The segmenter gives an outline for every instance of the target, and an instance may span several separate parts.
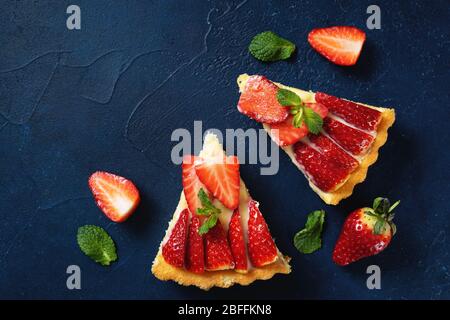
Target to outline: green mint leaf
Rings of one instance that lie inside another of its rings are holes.
[[[385,229],[384,227],[385,225],[385,221],[382,219],[377,219],[377,220],[374,226],[373,232],[375,235],[379,235],[384,233]]]
[[[298,128],[302,125],[303,119],[303,109],[301,106],[296,113],[293,118],[293,123],[294,127]]]
[[[199,234],[202,235],[206,233],[215,226],[218,220],[218,216],[221,212],[221,210],[213,205],[205,191],[201,188],[198,193],[198,196],[202,204],[203,208],[197,208],[197,214],[205,216],[209,216],[208,217],[199,228]]]
[[[116,248],[114,243],[112,239],[104,229],[100,227],[92,225],[86,225],[79,228],[77,234],[77,241],[81,251],[93,260],[98,263],[104,266],[111,265],[109,264],[117,259]]]
[[[277,99],[279,103],[283,106],[298,106],[302,105],[302,103],[301,99],[297,94],[292,91],[285,89],[279,88],[277,92]]]
[[[287,40],[282,38],[273,32],[267,31],[256,35],[252,40],[248,48],[250,53],[257,59],[262,61],[267,62],[282,60],[288,59],[292,54],[295,50],[295,45],[291,42]]]
[[[218,219],[218,215],[211,215],[206,219],[200,227],[198,232],[201,235],[205,234],[217,224]]]
[[[323,124],[323,120],[320,116],[320,115],[310,108],[308,107],[304,107],[303,118],[304,121],[310,133],[317,134],[319,133],[321,129]]]
[[[197,214],[206,216],[214,214],[220,214],[221,210],[213,205],[205,191],[201,188],[198,193],[198,196],[200,200],[203,207],[197,209]]]
[[[308,215],[306,225],[305,223],[305,228],[298,232],[294,237],[294,245],[301,253],[308,254],[316,251],[321,248],[322,243],[321,238],[321,234],[323,229],[323,225],[325,217],[325,213],[324,210],[317,210],[312,212]]]

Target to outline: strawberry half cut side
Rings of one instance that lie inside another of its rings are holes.
[[[234,264],[232,255],[230,247],[228,243],[227,236],[219,219],[216,225],[205,234],[205,251],[206,269],[209,271],[225,270],[234,268]]]
[[[240,112],[257,121],[258,122],[266,123],[270,124],[283,122],[289,116],[289,109],[283,106],[278,102],[277,97],[278,86],[273,83],[264,76],[255,75],[248,78],[244,91],[241,94],[237,107]]]
[[[328,117],[324,119],[323,130],[337,143],[344,149],[352,154],[357,156],[365,153],[369,148],[374,140],[374,136],[362,131],[348,126],[337,120]]]
[[[277,144],[282,147],[294,144],[306,136],[309,132],[305,122],[302,123],[300,127],[295,127],[293,124],[293,115],[289,115],[285,121],[279,123],[271,124],[270,127],[270,134]],[[306,105],[321,116],[321,118],[325,118],[327,116],[328,112],[327,108],[320,104],[316,103],[306,103]]]
[[[203,161],[195,166],[196,172],[199,179],[213,195],[217,199],[226,207],[232,210],[236,208],[239,204],[240,179],[239,166],[239,162],[236,156],[222,157],[219,161]]]
[[[184,209],[180,214],[178,219],[171,231],[171,233],[169,237],[162,247],[162,254],[166,262],[173,266],[181,268],[184,266],[184,262],[186,249],[186,243],[188,230],[189,218],[190,213],[188,209]]]
[[[135,185],[129,180],[123,177],[107,172],[98,171],[91,175],[88,182],[90,188],[92,192],[97,205],[109,219],[115,222],[123,222],[134,212],[140,201],[140,197],[139,192]]]
[[[381,120],[382,115],[380,111],[356,103],[323,93],[317,92],[315,96],[316,101],[324,105],[332,113],[338,116],[357,128],[368,131],[376,131],[377,127]]]
[[[353,172],[359,165],[358,161],[344,151],[328,138],[322,135],[309,135],[309,142],[300,141],[294,145],[294,151],[297,161],[304,169],[305,173],[320,190],[327,192],[333,191],[347,179],[351,172]]]
[[[250,200],[248,205],[249,207],[248,234],[248,250],[250,259],[254,267],[261,267],[272,263],[276,261],[278,257],[277,249],[268,227],[258,207],[258,203],[254,200]]]
[[[308,41],[313,48],[320,54],[335,64],[343,66],[350,66],[356,64],[361,52],[366,36],[364,32],[356,27],[346,26],[336,26],[334,27],[313,29],[308,36]]]
[[[192,214],[197,214],[197,209],[202,207],[198,194],[201,188],[208,193],[208,191],[198,178],[194,167],[195,163],[201,161],[201,157],[189,155],[183,157],[182,170],[182,182],[184,194],[188,207]]]
[[[228,238],[230,245],[232,254],[234,259],[235,267],[235,271],[246,273],[248,268],[247,262],[246,245],[241,224],[241,217],[238,209],[235,209],[232,215],[229,226],[228,233]]]

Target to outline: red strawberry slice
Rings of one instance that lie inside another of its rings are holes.
[[[345,26],[336,26],[334,27],[313,29],[308,36],[308,41],[313,48],[320,54],[337,65],[348,66],[354,65],[358,59],[366,38],[365,32],[355,27]]]
[[[329,111],[338,116],[358,128],[369,131],[375,131],[381,119],[381,112],[372,108],[367,107],[353,102],[338,98],[318,91],[315,95],[315,100],[320,103],[327,107]]]
[[[308,143],[301,141],[294,145],[295,158],[304,169],[305,173],[316,186],[323,191],[328,192],[333,191],[342,183],[346,180],[352,171],[359,165],[358,161],[349,155],[325,136],[321,135],[309,135],[310,142]]]
[[[191,219],[189,230],[186,252],[186,269],[192,272],[197,273],[203,273],[205,268],[204,257],[204,252],[203,237],[197,232],[201,224],[199,216],[192,214]]]
[[[208,192],[207,188],[201,183],[197,176],[196,171],[194,165],[196,161],[200,161],[200,157],[189,155],[183,157],[182,170],[182,181],[184,193],[189,209],[191,213],[196,214],[198,208],[202,207],[201,201],[198,197],[198,193],[201,188],[203,188],[205,192]]]
[[[297,128],[293,124],[293,116],[289,115],[287,119],[283,122],[270,125],[271,135],[277,144],[283,147],[284,146],[292,145],[307,135],[309,131],[304,121],[301,126]],[[324,119],[327,115],[328,111],[327,108],[320,104],[316,103],[309,103],[305,104],[312,109],[317,113]]]
[[[226,207],[230,209],[235,209],[239,204],[240,175],[239,170],[239,162],[237,156],[229,156],[217,161],[204,161],[195,166],[196,172],[199,179],[213,195],[216,198]]]
[[[227,240],[227,236],[219,220],[216,225],[205,234],[205,244],[206,270],[211,271],[233,269],[234,265],[233,259],[230,247]]]
[[[254,200],[250,200],[249,203],[248,237],[248,250],[250,259],[254,267],[261,267],[272,263],[276,261],[278,257],[277,249],[268,227],[258,207],[258,203]]]
[[[231,249],[232,255],[234,259],[235,267],[236,272],[247,272],[247,261],[246,246],[242,229],[240,215],[239,210],[235,209],[233,213],[230,221],[228,233],[228,237]]]
[[[282,122],[287,118],[289,109],[279,104],[276,96],[278,89],[278,87],[264,76],[255,75],[248,78],[245,88],[241,95],[237,106],[239,111],[240,112],[257,121],[270,124]]]
[[[89,179],[89,186],[94,196],[97,205],[109,219],[115,222],[123,222],[134,212],[140,201],[140,197],[139,192],[135,185],[129,180],[123,177],[106,172],[102,172],[98,171],[91,175]]]
[[[348,126],[341,122],[329,117],[324,119],[323,130],[336,142],[343,148],[348,151],[354,155],[360,155],[365,153],[368,149],[374,140],[374,136],[362,131]]]
[[[162,248],[162,254],[166,262],[173,266],[180,268],[184,266],[184,261],[186,249],[186,243],[188,230],[189,216],[190,214],[188,209],[184,209],[180,214],[178,219],[174,226],[168,239],[165,243]]]

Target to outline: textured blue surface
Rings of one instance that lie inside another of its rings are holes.
[[[370,31],[365,26],[367,1],[245,1],[241,2],[173,1],[77,1],[2,1],[0,8],[0,241],[0,298],[144,298],[346,298],[367,299],[450,298],[449,201],[450,120],[449,97],[450,70],[449,1],[376,1],[382,12],[382,29]],[[261,201],[261,207],[281,250],[292,257],[293,274],[243,287],[216,289],[206,293],[194,288],[159,281],[150,274],[150,266],[181,191],[180,168],[170,162],[170,134],[174,128],[184,127],[192,130],[194,120],[202,120],[205,128],[258,128],[257,124],[238,113],[235,107],[238,97],[235,79],[242,72],[266,74],[269,78],[294,86],[327,92],[358,101],[396,108],[398,118],[376,164],[370,170],[366,181],[357,187],[353,195],[336,207],[326,206],[308,187],[306,181],[283,153],[279,173],[274,176],[259,176],[259,165],[242,165],[242,175],[254,197]],[[345,217],[351,210],[368,204],[379,194],[402,200],[396,219],[399,231],[389,248],[377,256],[342,269],[331,262],[331,251]],[[135,181],[142,193],[142,203],[132,218],[120,226],[108,221],[96,207],[87,188],[88,175],[98,169],[119,173]],[[354,25],[365,29],[368,39],[357,67],[349,68],[335,67],[313,51],[306,41],[307,33],[314,27],[344,24]],[[107,269],[93,263],[79,251],[75,239],[77,227],[90,223],[105,227],[116,241],[120,260]],[[268,65],[258,62],[247,53],[247,45],[254,34],[265,30],[272,30],[297,43],[298,52],[292,60]],[[299,255],[292,244],[292,237],[303,225],[307,212],[324,207],[327,217],[322,249],[313,255]],[[65,26],[66,7],[74,2],[82,9],[82,31],[68,31]],[[382,269],[382,290],[366,289],[366,266],[377,263]],[[78,264],[82,271],[82,290],[66,290],[66,266]]]

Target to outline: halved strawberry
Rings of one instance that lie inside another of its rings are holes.
[[[140,201],[140,197],[139,192],[135,185],[129,180],[123,177],[106,172],[97,171],[89,177],[89,186],[94,196],[97,205],[109,219],[115,222],[123,222],[133,213]]]
[[[289,115],[289,117],[283,122],[270,125],[271,136],[277,144],[283,147],[284,146],[292,145],[307,135],[309,131],[304,121],[301,126],[297,128],[293,124],[293,115]],[[306,105],[312,109],[317,113],[324,119],[328,113],[328,109],[322,105],[318,103],[307,103]]]
[[[261,213],[258,208],[258,204],[255,200],[250,200],[249,203],[248,237],[248,250],[250,259],[254,267],[261,267],[272,263],[277,260],[278,252],[267,225]]]
[[[255,75],[248,78],[244,91],[241,94],[237,107],[240,112],[257,121],[270,124],[282,122],[288,117],[289,112],[289,108],[282,106],[277,99],[277,95],[278,87],[264,76]]]
[[[232,215],[229,226],[228,235],[228,239],[230,244],[231,250],[234,259],[235,267],[236,272],[247,272],[247,261],[246,246],[242,229],[240,216],[239,209],[235,209]]]
[[[162,247],[162,254],[166,262],[176,267],[180,268],[184,266],[184,261],[186,249],[186,243],[188,230],[189,218],[190,213],[188,209],[184,209],[180,214],[178,219],[171,231],[171,233],[169,237]]]
[[[234,265],[233,259],[230,247],[228,243],[226,234],[219,220],[216,225],[205,234],[205,250],[206,270],[211,271],[233,269]]]
[[[186,250],[186,269],[192,272],[197,273],[203,273],[205,265],[204,260],[204,254],[203,237],[198,232],[201,223],[199,218],[196,214],[192,214],[191,219],[188,236],[188,240]]]
[[[205,192],[209,193],[208,192],[207,188],[201,183],[197,176],[195,168],[193,163],[200,161],[200,157],[189,155],[183,157],[182,170],[182,181],[185,198],[187,202],[189,209],[192,214],[196,214],[198,208],[203,207],[198,196],[199,189],[203,188]]]
[[[335,27],[313,29],[308,36],[308,41],[315,50],[329,60],[337,65],[348,66],[354,65],[358,59],[366,38],[365,32],[355,27],[347,26],[333,26]]]
[[[199,179],[213,195],[216,198],[226,207],[230,209],[235,209],[239,204],[240,175],[239,172],[239,162],[237,156],[227,156],[229,157],[224,157],[219,160],[209,161],[203,161],[195,166],[196,172]]]

